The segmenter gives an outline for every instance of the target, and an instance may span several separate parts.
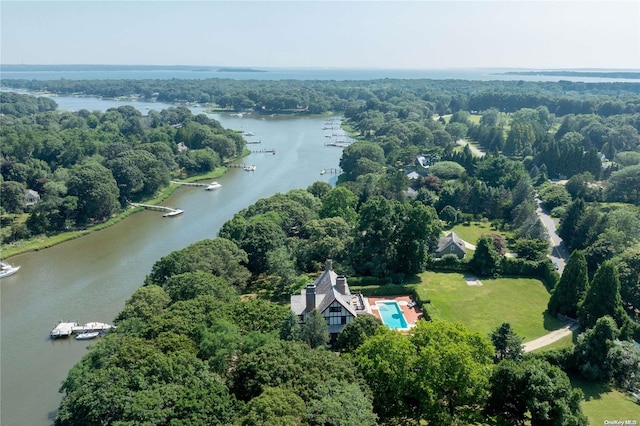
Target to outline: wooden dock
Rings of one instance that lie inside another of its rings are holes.
[[[162,211],[167,212],[175,212],[181,210],[175,208],[164,206],[155,205],[151,205],[139,203],[129,203],[131,206],[136,207],[142,207],[148,210]]]
[[[50,331],[50,338],[54,339],[63,337],[67,337],[73,334],[96,331],[106,331],[116,327],[111,324],[102,323],[98,322],[92,322],[81,325],[76,322],[59,322],[55,328]]]
[[[170,181],[171,184],[175,184],[179,185],[190,186],[206,187],[210,184],[203,183],[193,182],[186,182],[174,181]]]

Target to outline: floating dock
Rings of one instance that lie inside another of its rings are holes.
[[[75,334],[97,331],[106,331],[115,328],[115,325],[98,322],[91,322],[81,325],[75,322],[59,322],[57,326],[50,331],[50,338],[55,339],[65,337]]]

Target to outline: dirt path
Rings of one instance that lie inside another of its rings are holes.
[[[571,335],[573,331],[579,327],[578,323],[573,325],[567,325],[560,329],[551,332],[541,337],[531,341],[524,343],[524,352],[530,352],[537,349],[541,348],[555,342],[566,336]]]

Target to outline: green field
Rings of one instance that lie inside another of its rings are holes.
[[[616,390],[605,384],[588,382],[580,379],[571,378],[572,385],[582,390],[585,395],[585,400],[581,404],[583,412],[588,417],[590,425],[604,425],[606,420],[616,420],[624,422],[629,419],[630,423],[625,424],[640,424],[640,406],[632,396]]]
[[[457,321],[482,334],[488,334],[504,322],[510,323],[515,332],[527,341],[534,339],[561,327],[564,323],[544,313],[550,296],[544,286],[539,280],[527,278],[514,278],[482,279],[482,286],[468,286],[461,273],[437,273],[428,271],[420,274],[421,283],[418,287],[418,294],[422,300],[432,301],[425,306],[431,317],[451,321]]]
[[[447,227],[444,232],[445,235],[453,231],[462,239],[467,242],[475,245],[481,236],[487,234],[501,234],[506,241],[510,237],[510,233],[492,229],[490,223],[486,222],[472,222],[470,225],[458,224],[452,227]]]

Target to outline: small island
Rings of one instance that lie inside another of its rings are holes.
[[[265,70],[261,70],[249,68],[221,68],[216,70],[218,71],[216,72],[231,72],[250,73],[255,73],[266,72]]]

